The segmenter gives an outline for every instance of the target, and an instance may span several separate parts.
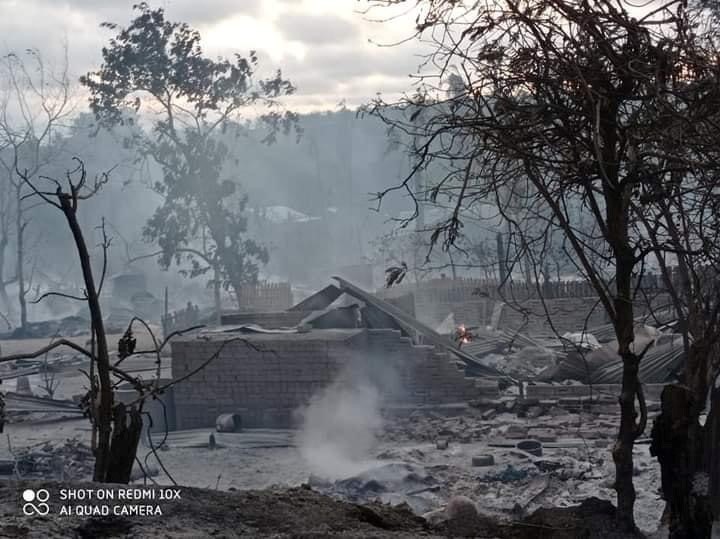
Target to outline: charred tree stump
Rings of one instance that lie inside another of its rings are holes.
[[[705,425],[705,433],[704,461],[706,464],[709,477],[709,493],[711,506],[714,518],[720,517],[720,389],[713,388],[711,400],[711,410],[707,418]]]
[[[669,529],[671,539],[710,539],[713,521],[709,492],[709,477],[706,470],[706,461],[703,454],[703,428],[693,417],[694,397],[687,386],[676,384],[665,386],[661,398],[661,412],[655,421],[652,431],[651,454],[657,457],[661,468],[661,480],[663,496],[666,501],[670,516]]]
[[[110,448],[107,471],[105,482],[125,484],[129,483],[143,424],[140,412],[133,406],[128,410],[122,402],[114,406],[113,423],[113,431]]]

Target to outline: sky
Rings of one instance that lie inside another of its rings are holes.
[[[153,7],[163,7],[169,20],[186,22],[201,32],[204,50],[212,57],[237,53],[245,55],[251,50],[258,51],[262,70],[273,71],[278,68],[296,85],[297,91],[288,104],[299,112],[336,109],[341,101],[352,107],[369,101],[379,93],[388,100],[412,89],[413,79],[409,76],[416,72],[421,61],[419,45],[413,41],[395,46],[386,46],[412,36],[414,13],[386,22],[373,20],[399,13],[388,11],[364,12],[367,7],[365,0],[155,0],[148,3]],[[67,43],[70,71],[76,77],[100,66],[102,47],[115,33],[99,26],[105,21],[126,25],[133,18],[132,5],[140,0],[0,0],[0,51],[16,52],[31,48],[38,49],[44,57],[58,63],[62,57],[63,43]]]

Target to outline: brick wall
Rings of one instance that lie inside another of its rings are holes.
[[[441,302],[435,303],[418,301],[415,306],[417,314],[418,320],[434,328],[440,324],[447,317],[449,313],[453,312],[456,324],[464,324],[467,326],[479,326],[483,327],[489,325],[491,321],[494,300],[478,299],[472,300],[457,302]]]
[[[597,384],[591,385],[578,384],[568,385],[535,383],[526,386],[526,398],[543,400],[548,399],[575,398],[592,398],[596,399],[607,398],[615,402],[620,394],[621,384]],[[659,402],[661,394],[665,384],[643,384],[644,393],[647,401],[652,401]]]
[[[522,283],[515,283],[513,287],[507,288],[502,297],[498,294],[497,283],[468,279],[437,279],[418,284],[409,283],[376,292],[379,297],[395,302],[404,311],[414,313],[418,320],[432,327],[437,327],[451,312],[455,314],[455,321],[469,326],[486,326],[491,324],[493,306],[498,302],[505,302],[499,324],[499,329],[518,329],[530,335],[554,335],[548,320],[548,313],[555,328],[562,333],[601,326],[610,322],[594,291],[588,283],[572,281],[549,284],[543,292],[545,308],[535,288]],[[654,310],[666,309],[670,302],[666,294],[654,292],[647,296],[652,298],[651,305]],[[648,298],[639,293],[635,304],[636,317],[649,312]],[[483,296],[472,295],[476,288],[480,288]]]
[[[610,323],[607,313],[596,297],[584,298],[559,298],[545,300],[545,309],[542,301],[537,299],[517,301],[514,308],[507,304],[503,306],[499,327],[503,329],[518,329],[526,334],[554,336],[551,325],[548,320],[548,313],[555,329],[562,335],[566,332],[577,332],[598,327]],[[646,315],[652,311],[657,312],[668,306],[669,300],[665,294],[652,298],[650,307],[646,298],[639,299],[634,303],[635,317]]]
[[[514,307],[506,304],[503,309],[499,324],[501,329],[518,329],[525,333],[532,335],[554,335],[552,328],[548,319],[548,313],[553,325],[560,334],[567,332],[575,332],[607,324],[608,320],[604,309],[593,296],[586,298],[559,298],[545,301],[545,309],[541,300],[524,300]]]
[[[503,306],[497,329],[515,329],[530,335],[541,335],[554,336],[547,314],[548,312],[558,333],[575,332],[602,326],[609,323],[605,310],[595,297],[564,298],[546,299],[544,302],[547,313],[543,307],[543,302],[538,299],[513,300]],[[416,296],[413,306],[417,319],[428,326],[436,328],[452,311],[456,324],[482,327],[491,325],[493,308],[497,301],[489,298],[452,302],[429,303]],[[658,312],[669,305],[669,298],[663,294],[652,299],[652,310]],[[644,298],[637,301],[635,305],[635,316],[642,316],[652,311]],[[402,310],[408,311],[407,302],[398,304]]]
[[[294,411],[308,402],[311,397],[334,381],[341,372],[351,368],[367,376],[381,391],[385,405],[403,404],[441,404],[465,401],[477,396],[474,379],[465,378],[461,369],[444,354],[437,353],[433,347],[413,345],[394,330],[361,330],[347,331],[329,330],[289,336],[266,335],[252,338],[254,349],[239,341],[225,345],[217,358],[192,377],[175,386],[175,404],[178,429],[212,426],[217,416],[223,413],[240,413],[246,426],[287,427],[295,423]],[[221,341],[187,338],[172,342],[172,375],[176,380],[199,366],[221,346]]]
[[[493,308],[497,300],[487,299],[475,299],[466,301],[433,303],[420,301],[417,297],[414,307],[418,320],[432,327],[437,327],[450,313],[454,313],[455,323],[482,327],[491,325]],[[503,308],[499,324],[499,329],[520,329],[524,332],[533,335],[552,335],[552,331],[541,301],[536,298],[515,302],[524,312],[517,310],[506,304]],[[545,304],[556,328],[562,333],[569,331],[580,331],[597,300],[596,298],[559,298],[545,300]],[[603,307],[599,304],[587,321],[589,327],[599,326],[608,323]],[[527,315],[527,324],[524,311]]]
[[[367,353],[360,356],[363,361],[371,363],[371,371],[383,378],[376,384],[382,388],[385,380],[385,393],[388,404],[408,404],[427,405],[453,403],[469,400],[478,396],[474,379],[466,378],[464,374],[464,365],[457,364],[444,352],[438,351],[434,346],[426,345],[422,346],[412,345],[408,338],[400,337],[400,332],[392,330],[368,330],[367,335]]]

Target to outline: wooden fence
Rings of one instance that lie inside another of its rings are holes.
[[[274,283],[265,282],[254,285],[243,286],[239,292],[239,312],[266,312],[283,311],[291,307],[293,303],[293,297],[290,283],[286,282]]]

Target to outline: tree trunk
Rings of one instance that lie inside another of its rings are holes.
[[[239,280],[237,281],[233,280],[232,285],[235,301],[238,311],[242,311],[244,305],[243,304],[244,300],[243,298],[242,291],[243,283]]]
[[[710,485],[709,492],[713,516],[717,519],[720,515],[720,458],[717,457],[720,453],[720,390],[713,387],[711,391],[711,407],[705,425],[705,437],[704,460],[707,464],[708,473],[710,478]]]
[[[5,277],[5,253],[7,248],[8,242],[7,236],[4,235],[0,241],[0,299],[8,317],[12,317],[12,315],[14,310],[9,298],[7,291],[6,283],[4,279]]]
[[[708,358],[713,348],[698,340],[690,345],[685,362],[685,378],[687,385],[670,384],[663,389],[661,414],[654,425],[652,450],[661,465],[663,493],[668,505],[670,539],[711,538],[714,511],[713,502],[718,496],[718,445],[720,414],[718,407],[718,391],[711,387],[711,407],[704,427],[700,423],[700,416],[705,407],[708,390]]]
[[[11,317],[12,319],[14,310],[10,301],[5,284],[0,281],[0,301],[2,301],[3,307],[6,311],[9,320]]]
[[[222,322],[221,318],[222,314],[221,289],[221,281],[220,272],[218,268],[214,268],[214,273],[213,290],[214,294],[215,316],[215,322],[217,326],[221,326]]]
[[[92,270],[90,257],[82,231],[78,221],[73,199],[68,194],[57,195],[62,209],[72,233],[80,261],[87,297],[91,320],[91,326],[96,342],[96,359],[99,384],[99,403],[97,410],[95,427],[98,432],[98,439],[95,454],[96,459],[93,476],[93,480],[99,482],[107,482],[110,463],[111,440],[113,413],[113,390],[110,375],[110,365],[109,354],[101,308]]]
[[[23,222],[21,183],[18,183],[16,190],[16,199],[17,203],[16,214],[16,276],[18,287],[18,301],[20,309],[20,328],[23,333],[27,330],[27,311],[24,266],[24,234],[25,226]]]
[[[498,263],[499,277],[499,282],[504,284],[508,276],[509,271],[507,266],[506,253],[503,237],[501,232],[497,232],[496,237],[496,247]]]
[[[636,493],[633,483],[633,448],[636,437],[636,423],[635,398],[639,390],[638,372],[639,362],[637,356],[629,351],[621,355],[623,362],[623,370],[621,392],[619,400],[621,413],[620,429],[612,453],[615,466],[615,488],[617,495],[617,505],[618,517],[627,530],[635,530],[633,509],[636,497]]]
[[[665,387],[662,392],[661,413],[656,420],[652,432],[651,453],[658,458],[661,467],[662,489],[669,513],[669,530],[671,539],[710,539],[712,527],[712,515],[707,468],[709,463],[705,458],[705,431],[699,422],[699,412],[704,404],[704,399],[697,399],[693,390],[686,386],[677,384],[672,384]],[[711,456],[712,460],[718,459],[716,454]]]
[[[635,340],[632,272],[634,265],[634,255],[627,243],[627,235],[626,218],[619,209],[622,205],[615,200],[615,204],[608,203],[608,219],[611,237],[616,238],[614,242],[616,294],[613,301],[615,315],[613,321],[616,335],[618,339],[618,354],[621,358],[623,366],[621,390],[619,401],[621,415],[619,432],[612,453],[616,469],[615,488],[617,495],[617,519],[628,532],[636,531],[634,516],[634,505],[636,498],[636,493],[633,483],[633,448],[635,440],[645,430],[646,412],[644,399],[638,375],[640,358],[632,346]],[[641,414],[639,422],[635,406],[636,398],[641,405]]]
[[[143,425],[140,411],[134,407],[127,410],[123,403],[118,403],[115,407],[113,413],[113,422],[114,426],[106,478],[106,482],[127,484],[130,480],[132,470]]]

